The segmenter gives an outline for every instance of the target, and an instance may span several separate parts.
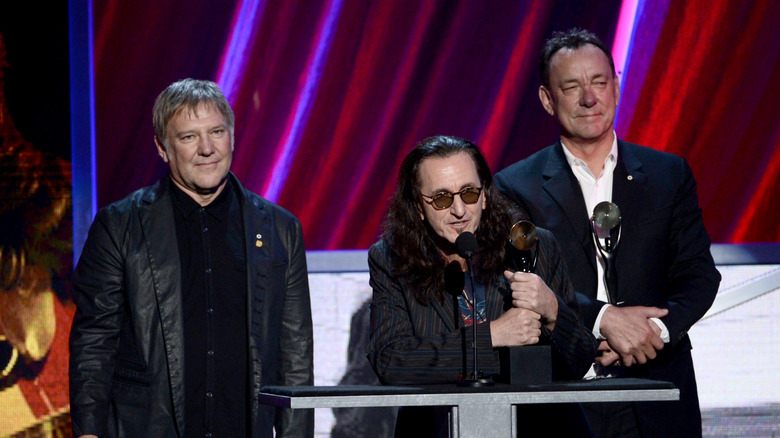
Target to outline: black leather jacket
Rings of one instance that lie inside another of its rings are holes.
[[[101,210],[95,218],[73,277],[73,296],[77,306],[70,337],[70,398],[74,435],[95,434],[101,437],[165,437],[184,436],[184,378],[180,267],[169,181],[167,177],[154,185],[137,191],[126,198]],[[256,396],[264,385],[313,385],[313,344],[310,300],[304,247],[300,223],[291,213],[245,190],[231,172],[229,179],[236,189],[242,207],[247,259],[247,290],[252,393],[251,428],[253,437],[271,437],[274,426],[278,436],[304,437],[313,435],[313,414],[311,410],[295,411],[258,405]]]

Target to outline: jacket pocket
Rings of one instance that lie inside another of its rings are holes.
[[[118,360],[114,373],[114,380],[116,381],[133,384],[141,386],[147,386],[151,385],[152,381],[151,377],[148,374],[146,368],[136,363],[122,360]]]

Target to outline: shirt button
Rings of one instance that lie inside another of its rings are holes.
[[[212,309],[214,308],[208,308],[207,311],[207,313],[212,314],[214,310]]]
[[[206,274],[210,274],[212,272],[211,268],[207,268],[205,271]]]
[[[202,231],[203,231],[203,233],[209,232],[208,231],[208,227],[204,227]]]
[[[214,355],[214,351],[212,350],[208,350],[207,354],[210,356],[213,356]]]
[[[212,437],[212,433],[206,433],[205,436],[206,438],[210,438]]]
[[[211,392],[207,392],[206,395],[208,398],[212,398],[213,397],[213,393]]]
[[[205,208],[201,207],[198,210],[199,213],[201,213],[205,212]]]

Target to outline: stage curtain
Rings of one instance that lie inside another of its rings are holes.
[[[677,154],[687,159],[695,174],[706,226],[715,242],[745,242],[780,241],[780,211],[776,204],[780,198],[780,98],[778,88],[780,81],[780,3],[772,0],[743,1],[645,1],[639,12],[620,107],[618,133],[625,139]]]
[[[133,1],[108,0],[94,4],[97,149],[99,206],[105,205],[165,175],[165,167],[154,148],[151,110],[155,96],[174,80],[189,77],[214,80],[221,84],[236,113],[234,172],[247,187],[293,212],[302,221],[307,249],[366,249],[377,239],[401,160],[417,141],[431,135],[445,134],[465,137],[481,145],[494,172],[556,141],[556,122],[542,110],[538,97],[538,53],[551,32],[576,26],[592,30],[611,46],[622,5],[620,1],[327,0]],[[623,78],[623,90],[616,129],[621,138],[684,156],[695,171],[706,225],[715,242],[779,241],[779,214],[770,200],[778,198],[778,100],[780,40],[780,2],[754,1],[638,1],[632,42]]]

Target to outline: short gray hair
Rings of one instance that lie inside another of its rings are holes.
[[[202,103],[213,106],[217,110],[225,117],[228,129],[232,134],[235,122],[234,114],[229,103],[216,83],[210,81],[193,79],[189,78],[175,82],[167,87],[156,99],[153,110],[153,122],[156,136],[167,147],[166,133],[169,122],[176,115],[183,110],[197,111],[198,106]]]

